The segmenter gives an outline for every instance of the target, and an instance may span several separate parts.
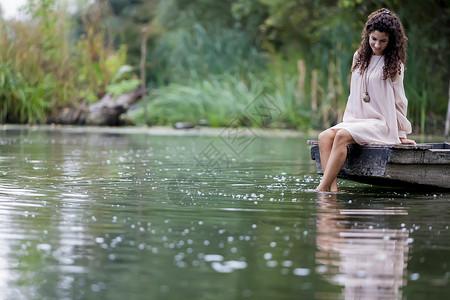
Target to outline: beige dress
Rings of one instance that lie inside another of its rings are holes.
[[[361,75],[358,70],[353,71],[351,76],[350,93],[343,118],[343,122],[336,125],[331,129],[346,129],[358,144],[376,143],[379,144],[396,144],[401,143],[400,138],[406,138],[407,134],[411,133],[411,123],[406,119],[407,105],[407,99],[404,90],[403,82],[404,74],[404,67],[402,64],[401,74],[395,78],[383,80],[383,76],[384,56],[372,56],[367,70],[368,80],[365,74]],[[370,102],[363,102],[363,95],[365,91],[365,85],[370,96]],[[356,56],[355,52],[353,64]]]

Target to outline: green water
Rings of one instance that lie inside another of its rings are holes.
[[[0,134],[0,299],[448,299],[450,295],[450,193],[380,188],[344,181],[341,186],[345,193],[334,195],[312,193],[319,180],[304,137],[257,137],[251,134],[237,138],[227,134],[212,136],[158,136],[140,133],[131,134],[42,129],[2,129]]]

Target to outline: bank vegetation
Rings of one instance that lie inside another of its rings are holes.
[[[386,7],[397,13],[403,22],[409,40],[405,89],[409,100],[408,115],[414,126],[414,133],[442,133],[448,100],[450,52],[448,46],[450,10],[446,1],[374,1],[342,0],[338,1],[290,0],[229,0],[219,1],[197,0],[188,1],[178,0],[114,0],[78,1],[76,6],[54,0],[29,0],[23,9],[21,18],[13,20],[0,19],[0,123],[45,123],[58,111],[96,102],[107,93],[117,96],[144,86],[149,92],[144,100],[122,117],[125,123],[140,125],[172,125],[177,122],[203,123],[212,126],[227,126],[234,122],[244,126],[299,129],[304,130],[325,128],[340,121],[348,97],[351,59],[360,41],[361,30],[368,14],[381,7]],[[274,105],[269,119],[262,123],[249,115],[249,108],[258,101]],[[141,83],[140,68],[142,32],[145,27],[147,36],[145,63],[145,82]]]

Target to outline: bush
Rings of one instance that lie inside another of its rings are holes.
[[[245,78],[229,75],[215,76],[208,79],[195,81],[188,85],[178,84],[173,84],[154,90],[150,96],[148,106],[149,120],[152,125],[172,125],[177,122],[190,122],[197,124],[201,120],[206,120],[209,126],[217,127],[233,125],[257,127],[287,128],[308,129],[312,115],[307,103],[297,86],[297,78],[287,76],[273,78],[272,74],[267,73],[260,78],[250,73]],[[137,124],[145,124],[143,107],[129,113],[127,117]]]

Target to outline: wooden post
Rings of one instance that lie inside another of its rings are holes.
[[[318,79],[318,71],[319,70],[315,69],[312,71],[311,88],[311,107],[314,112],[317,111],[317,101]]]
[[[298,107],[302,106],[301,105],[302,96],[300,95],[304,94],[304,84],[305,80],[306,70],[305,64],[303,60],[298,60],[297,62],[297,66],[299,74],[299,76],[297,84],[298,95],[297,102]]]
[[[146,59],[146,55],[147,33],[147,29],[145,26],[141,31],[142,35],[141,46],[141,54],[140,69],[141,87],[142,93],[142,97],[144,97],[144,108],[145,122],[147,126],[149,126],[148,107],[147,108],[148,100],[147,102],[146,80],[145,65]]]
[[[450,81],[449,83],[449,97],[447,113],[446,117],[445,128],[445,139],[447,139],[449,135],[450,123]]]

